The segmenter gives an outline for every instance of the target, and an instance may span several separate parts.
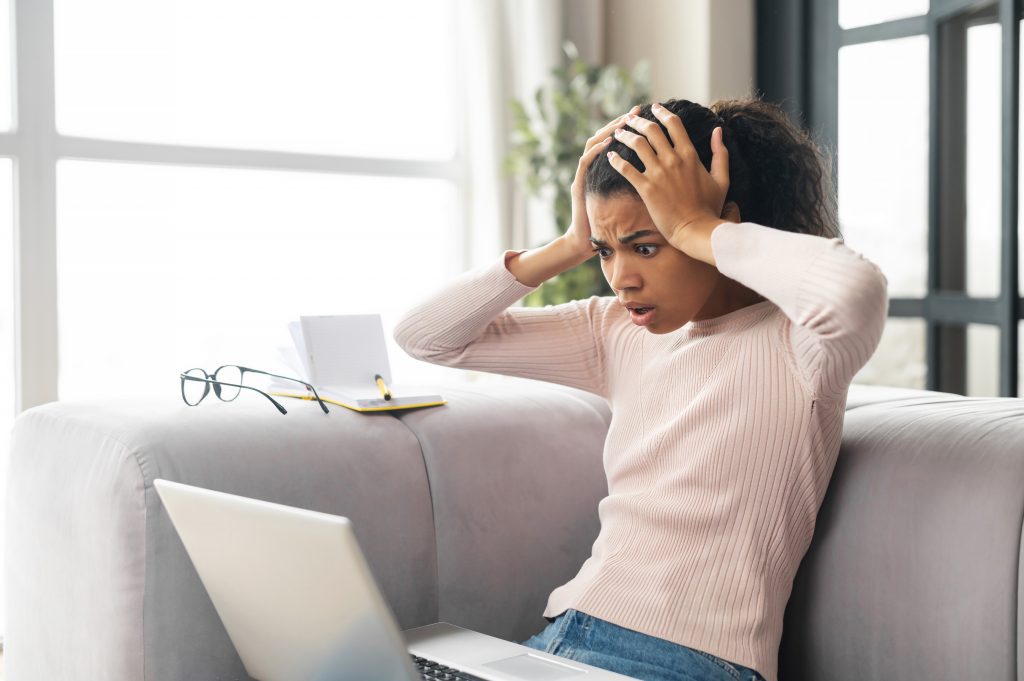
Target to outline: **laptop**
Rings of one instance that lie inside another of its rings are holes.
[[[153,483],[248,673],[259,681],[350,681],[443,679],[447,681],[497,681],[626,680],[624,676],[443,622],[401,631],[367,564],[347,518],[276,504],[159,479]]]

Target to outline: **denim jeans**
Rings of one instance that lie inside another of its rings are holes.
[[[618,626],[579,611],[569,609],[540,632],[521,644],[525,646],[646,681],[764,681],[763,677],[754,670],[726,661],[711,654]]]

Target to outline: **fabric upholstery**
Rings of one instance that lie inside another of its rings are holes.
[[[177,401],[138,400],[98,404],[52,403],[23,412],[14,425],[8,522],[8,592],[10,596],[5,661],[11,679],[156,679],[245,678],[242,665],[151,483],[162,478],[348,517],[386,598],[405,628],[437,621],[436,559],[429,494],[421,452],[413,434],[389,414],[360,415],[339,407],[324,415],[314,403],[288,400],[284,416],[254,393],[254,399],[225,403],[214,400],[190,408]]]
[[[163,681],[248,678],[151,485],[159,477],[349,517],[376,576],[403,629],[442,620],[517,641],[543,629],[541,613],[548,593],[577,571],[598,532],[597,504],[607,491],[600,453],[611,413],[604,399],[570,388],[520,379],[516,384],[442,389],[448,405],[398,414],[361,415],[336,407],[326,416],[312,402],[286,401],[290,414],[281,416],[261,398],[188,407],[173,399],[50,403],[22,413],[13,430],[8,492],[6,674],[12,680]],[[783,681],[1024,680],[1020,545],[1024,508],[1024,399],[992,399],[853,385],[848,401],[842,446],[808,552],[799,568],[787,608],[778,668]]]
[[[780,677],[789,681],[886,681],[983,679],[1005,681],[1022,678],[1020,657],[1024,640],[1016,623],[1023,604],[1019,587],[1022,519],[1024,515],[1024,399],[967,398],[951,394],[928,393],[850,408],[846,416],[843,444],[828,492],[819,514],[814,540],[798,572],[786,615],[780,658]]]
[[[542,614],[549,592],[572,577],[589,554],[599,529],[597,504],[608,493],[601,462],[602,445],[611,416],[606,401],[586,392],[528,381],[521,387],[495,388],[486,392],[446,389],[447,410],[424,410],[399,416],[416,435],[423,451],[431,487],[437,540],[440,619],[509,640],[524,640],[547,625]],[[453,427],[453,416],[458,413],[458,427]]]

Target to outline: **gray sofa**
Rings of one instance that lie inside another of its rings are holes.
[[[158,477],[350,517],[373,570],[403,629],[441,620],[520,642],[546,625],[541,615],[549,591],[574,575],[598,534],[597,504],[607,491],[600,458],[611,411],[600,397],[568,388],[523,380],[477,388],[445,387],[446,406],[402,413],[362,415],[335,406],[327,416],[312,403],[288,400],[286,417],[257,395],[226,404],[211,399],[191,409],[176,399],[49,404],[23,412],[13,430],[7,513],[7,578],[6,675],[12,681],[58,680],[153,681],[248,678],[152,487]],[[949,394],[856,386],[851,389],[841,451],[810,549],[794,581],[780,652],[780,678],[785,681],[1024,680],[1024,600],[1021,593],[1024,498],[1024,400],[968,398]]]

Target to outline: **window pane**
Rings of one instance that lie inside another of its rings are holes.
[[[929,0],[839,0],[839,23],[842,28],[849,28],[880,23],[896,19],[925,15],[929,10]]]
[[[839,53],[838,150],[838,180],[840,221],[847,244],[879,265],[888,278],[890,297],[924,297],[926,289],[927,260],[928,40],[924,35],[900,39],[842,47]],[[891,111],[899,111],[897,128],[889,125]]]
[[[857,383],[924,389],[926,384],[926,358],[925,349],[926,325],[924,321],[919,319],[888,318],[878,348],[866,365],[856,374],[853,380]]]
[[[390,330],[420,292],[460,271],[455,186],[444,180],[367,178],[338,175],[68,161],[58,162],[58,295],[60,334],[59,399],[111,397],[129,394],[180,395],[179,372],[196,366],[210,370],[227,363],[294,372],[292,342],[285,325],[303,315],[381,312],[396,383],[430,382],[443,368],[412,360],[393,343]]]
[[[12,82],[13,64],[13,42],[11,38],[11,24],[12,10],[10,0],[0,0],[0,130],[7,131],[12,128],[13,116]]]
[[[455,155],[454,0],[365,2],[350,0],[292,0],[287,3],[254,3],[247,0],[54,0],[57,128],[64,134],[128,140],[395,158],[445,159]]]
[[[998,327],[990,325],[974,324],[967,324],[967,396],[999,396],[999,356],[1000,340]]]
[[[1018,252],[1019,274],[1018,291],[1024,296],[1024,266],[1020,266],[1024,263],[1024,230],[1021,226],[1024,222],[1018,216]],[[1024,158],[1024,136],[1018,134],[1018,159]],[[1019,182],[1018,187],[1018,195],[1019,206],[1024,204],[1024,192],[1022,192],[1021,177],[1022,176],[1018,175]],[[1024,88],[1019,88],[1019,103],[1023,112],[1024,110]],[[1021,72],[1024,72],[1024,49],[1019,56],[1022,67]],[[1024,31],[1024,20],[1019,25],[1022,31]],[[1024,398],[1024,392],[1018,393]],[[1024,359],[1024,353],[1020,356]]]
[[[0,159],[0,386],[4,386],[0,393],[0,430],[4,434],[0,442],[0,638],[6,630],[6,595],[4,591],[6,580],[4,576],[6,485],[10,438],[10,433],[15,415],[14,335],[13,226],[13,165],[11,159]]]
[[[995,297],[999,295],[1001,228],[1001,120],[1000,65],[1001,29],[997,23],[969,27],[967,31],[966,154],[966,190],[967,194],[966,239],[967,293],[972,296]]]

